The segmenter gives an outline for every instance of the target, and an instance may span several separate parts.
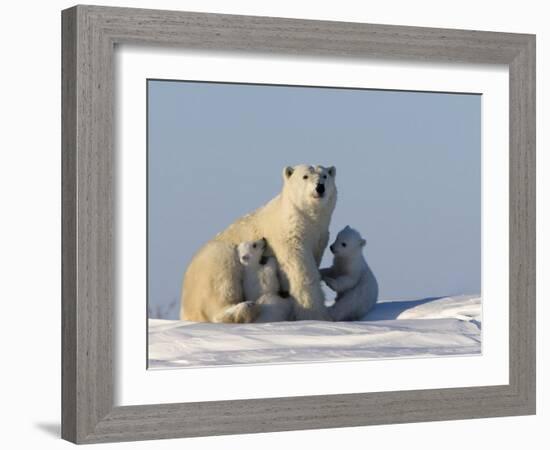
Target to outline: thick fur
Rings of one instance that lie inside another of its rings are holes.
[[[243,271],[237,256],[236,246],[243,241],[253,241],[265,237],[268,243],[268,253],[274,255],[280,267],[281,290],[287,292],[293,300],[293,313],[296,319],[332,320],[324,304],[324,297],[320,284],[319,264],[329,237],[328,228],[336,202],[335,168],[300,165],[295,167],[286,167],[283,171],[284,184],[281,193],[261,208],[239,219],[201,248],[193,258],[184,276],[181,303],[181,319],[196,321],[214,321],[219,317],[226,317],[226,311],[245,300],[242,285]],[[252,322],[257,317],[253,314],[235,317],[235,321]],[[322,194],[317,191],[320,184],[325,188]]]
[[[245,300],[256,302],[259,313],[254,322],[268,322],[285,321],[291,319],[292,309],[292,300],[289,298],[283,298],[279,295],[280,289],[280,285],[278,277],[278,265],[276,259],[272,256],[266,256],[264,253],[266,249],[267,243],[265,239],[245,242],[238,244],[238,256],[243,268],[243,287]]]
[[[293,302],[290,297],[284,298],[276,294],[263,294],[256,302],[259,309],[259,312],[255,322],[259,323],[287,321],[293,319]]]
[[[272,256],[268,256],[264,255],[267,245],[266,239],[261,239],[256,241],[248,241],[240,243],[237,248],[239,260],[243,268],[243,289],[244,299],[248,301],[257,301],[263,294],[278,294],[280,290],[280,286],[278,278],[278,267],[276,259]]]
[[[248,323],[256,320],[260,315],[260,306],[255,302],[245,301],[222,310],[218,315],[214,317],[214,322],[225,323]]]
[[[329,308],[330,314],[335,321],[348,321],[360,319],[370,311],[378,300],[378,282],[363,256],[362,249],[366,242],[361,237],[358,232],[348,226],[341,231],[330,248],[334,255],[333,265],[329,268],[321,269],[322,278],[329,287],[337,293],[334,305]]]

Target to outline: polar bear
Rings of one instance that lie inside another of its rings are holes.
[[[267,242],[265,238],[255,241],[246,241],[237,245],[237,252],[240,262],[243,267],[243,293],[245,301],[257,301],[262,295],[269,294],[278,294],[280,287],[277,272],[278,272],[276,259],[272,256],[266,255]]]
[[[259,323],[264,322],[268,322],[285,321],[290,319],[292,311],[292,304],[290,298],[282,298],[279,294],[280,290],[280,286],[278,278],[278,267],[276,259],[272,256],[265,255],[265,251],[267,247],[267,241],[263,237],[261,240],[244,242],[240,243],[237,248],[238,256],[243,268],[243,290],[245,301],[254,301],[259,307],[259,313],[254,321]]]
[[[267,252],[275,256],[280,268],[281,290],[289,293],[293,301],[293,315],[298,320],[312,319],[332,320],[324,304],[324,296],[320,283],[319,265],[329,238],[329,226],[337,197],[335,179],[336,171],[334,167],[299,165],[294,167],[288,166],[283,169],[283,186],[280,194],[255,211],[240,218],[202,247],[193,257],[184,276],[182,291],[180,317],[185,320],[209,322],[219,321],[222,316],[225,321],[244,322],[253,322],[258,312],[253,306],[244,302],[242,283],[242,267],[237,256],[236,246],[243,241],[251,241],[266,237],[268,244]]]
[[[378,298],[378,284],[376,279],[365,259],[362,252],[366,242],[356,230],[347,226],[339,232],[335,241],[329,248],[334,255],[333,265],[329,268],[321,269],[322,280],[333,290],[337,292],[335,303],[329,308],[332,318],[336,321],[358,320],[368,313],[376,303]]]

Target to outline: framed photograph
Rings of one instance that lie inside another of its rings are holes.
[[[535,39],[533,35],[75,5],[62,13],[62,154],[63,160],[62,437],[77,444],[535,414]]]

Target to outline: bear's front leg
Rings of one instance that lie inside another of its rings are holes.
[[[256,302],[246,301],[228,307],[216,316],[213,321],[219,323],[251,323],[255,321],[260,312],[260,307]]]
[[[326,277],[332,277],[334,272],[332,267],[328,268],[323,268],[319,270],[321,276],[324,281],[325,276]]]
[[[329,276],[323,276],[323,279],[327,284],[330,288],[336,292],[341,292],[346,291],[354,287],[358,282],[358,277],[354,276],[343,275],[336,278],[333,278]]]
[[[295,300],[294,309],[294,314],[297,320],[332,320],[325,305],[325,298],[320,284],[321,279],[318,267],[313,254],[297,250],[292,250],[278,260],[288,279],[290,295]]]
[[[322,279],[326,284],[329,288],[336,292],[338,292],[337,285],[337,280],[327,275],[323,275],[322,278]]]

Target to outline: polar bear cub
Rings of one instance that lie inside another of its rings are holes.
[[[333,265],[329,268],[321,269],[321,277],[329,287],[337,293],[334,305],[328,309],[334,321],[347,321],[360,319],[372,309],[378,299],[378,283],[363,255],[363,248],[366,242],[356,230],[347,226],[339,232],[335,241],[329,248],[334,256]]]
[[[259,314],[254,322],[269,322],[289,320],[292,310],[292,303],[290,299],[279,297],[280,285],[278,275],[278,265],[276,259],[272,256],[266,256],[265,251],[267,247],[267,242],[265,238],[255,241],[248,241],[240,243],[237,247],[238,256],[240,262],[243,267],[243,291],[246,302],[255,302],[259,307]]]

